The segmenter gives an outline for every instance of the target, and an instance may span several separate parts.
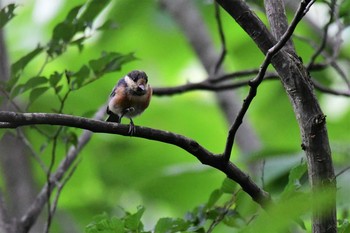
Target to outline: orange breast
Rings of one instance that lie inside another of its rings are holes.
[[[140,96],[134,95],[128,95],[122,90],[117,90],[117,91],[114,97],[110,100],[109,105],[109,109],[114,113],[120,116],[121,115],[126,112],[125,111],[125,110],[132,107],[134,110],[133,112],[129,112],[125,114],[125,117],[131,118],[140,114],[149,106],[150,101],[152,94],[152,90],[150,86],[148,88],[148,92],[144,95]]]

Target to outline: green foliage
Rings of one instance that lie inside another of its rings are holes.
[[[85,232],[88,233],[113,233],[117,232],[118,233],[125,232],[124,228],[124,224],[123,221],[117,218],[111,218],[106,214],[101,215],[94,218],[96,219],[86,227]]]
[[[347,219],[342,219],[344,220],[339,220],[339,224],[338,231],[340,233],[349,233],[350,231],[350,227],[349,220]]]
[[[51,41],[48,45],[47,54],[52,57],[54,52],[57,57],[64,52],[67,45],[78,42],[76,41],[72,42],[72,38],[79,32],[84,31],[87,27],[91,27],[93,21],[100,11],[107,5],[108,1],[91,1],[88,6],[82,5],[73,8],[68,14],[65,21],[60,23],[55,27]],[[11,93],[11,97],[14,98],[30,90],[29,101],[29,105],[51,88],[58,97],[65,84],[61,82],[63,72],[55,71],[48,77],[38,75],[29,79],[28,82],[17,84],[21,76],[21,73],[30,62],[44,51],[44,47],[39,46],[21,58],[12,65],[12,78],[8,83],[7,88]],[[90,60],[87,65],[82,65],[78,71],[65,71],[65,75],[69,91],[77,90],[86,85],[98,79],[107,73],[119,71],[123,65],[136,59],[133,53],[125,54],[114,52],[103,52],[99,58]],[[83,43],[85,38],[78,43]],[[82,44],[78,45],[81,49]],[[97,7],[98,11],[93,8]],[[107,28],[105,24],[103,27]]]
[[[81,50],[83,47],[83,41],[89,37],[84,34],[87,29],[91,29],[93,25],[93,22],[103,9],[109,4],[110,0],[93,0],[86,3],[75,7],[69,12],[64,21],[57,24],[53,31],[51,40],[48,44],[47,54],[51,57],[58,56],[62,54],[66,49],[67,45],[76,45]],[[78,38],[74,38],[79,33],[83,34]]]
[[[123,65],[135,59],[134,55],[132,53],[124,55],[119,53],[113,52],[103,52],[99,58],[90,60],[89,65],[83,65],[77,72],[66,71],[66,75],[68,80],[69,85],[71,90],[77,90],[86,85],[91,83],[91,82],[95,81],[104,75],[108,73],[119,71]]]
[[[350,24],[350,10],[349,12],[350,6],[350,0],[343,0],[341,4],[340,3],[339,15],[340,17],[343,21],[345,25],[349,26]]]
[[[173,218],[163,218],[159,219],[155,227],[154,233],[176,232],[186,232],[189,227],[190,226],[188,222],[180,218],[175,219]]]
[[[306,175],[307,171],[307,165],[305,161],[302,161],[300,164],[294,167],[290,170],[289,175],[288,182],[284,189],[284,190],[281,194],[281,199],[286,199],[291,197],[295,195],[300,189],[302,185],[301,182],[301,178]]]
[[[83,4],[72,8],[63,21],[57,24],[53,30],[51,39],[46,46],[39,45],[33,50],[16,61],[11,67],[11,79],[7,84],[7,88],[11,93],[11,97],[14,98],[30,90],[29,103],[30,104],[52,87],[57,96],[65,85],[60,82],[63,73],[59,71],[54,71],[49,77],[41,76],[41,70],[38,75],[31,78],[25,83],[17,84],[24,69],[36,58],[44,51],[52,59],[62,55],[66,50],[68,45],[76,45],[81,52],[83,44],[88,37],[85,33],[86,29],[91,29],[94,21],[104,8],[106,8],[110,1],[108,0],[93,0]],[[76,90],[89,83],[96,80],[105,74],[105,73],[119,71],[122,65],[135,59],[133,54],[124,55],[114,52],[107,53],[103,52],[101,57],[97,59],[92,59],[89,63],[91,68],[94,72],[94,76],[90,77],[90,68],[84,64],[77,72],[66,71],[66,78],[69,85],[69,90]],[[3,16],[6,12],[9,18],[15,7],[9,5],[8,10],[1,13]],[[111,28],[106,26],[111,24],[109,20],[104,26],[99,28],[99,30]],[[81,33],[80,37],[76,39],[79,33]]]
[[[15,10],[17,6],[14,4],[10,4],[4,7],[0,10],[0,29],[1,29],[15,16],[14,11]]]
[[[132,214],[124,211],[121,217],[117,218],[118,217],[110,217],[105,213],[101,215],[95,217],[95,219],[93,222],[86,226],[85,233],[117,233],[130,232],[147,233],[143,229],[143,224],[141,218],[146,208],[139,206],[136,213]]]
[[[108,52],[103,52],[100,58],[92,60],[90,60],[89,64],[92,70],[95,74],[96,76],[100,76],[105,73],[119,71],[121,67],[122,64],[129,62],[135,59],[134,55],[131,53],[127,55],[123,55],[119,53],[112,52],[106,53]]]
[[[232,194],[236,191],[237,187],[237,183],[228,178],[225,178],[223,182],[220,190],[224,193],[231,194]]]
[[[21,73],[30,62],[38,55],[44,50],[44,48],[40,46],[39,46],[32,51],[22,57],[17,61],[12,64],[11,69],[11,79],[8,83],[8,88],[11,89],[18,81],[20,77]]]

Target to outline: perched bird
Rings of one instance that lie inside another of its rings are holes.
[[[152,94],[152,89],[148,82],[148,78],[145,72],[136,70],[134,70],[127,74],[126,76],[119,80],[117,84],[112,91],[106,111],[109,116],[106,121],[120,123],[123,116],[130,119],[129,133],[130,135],[134,134],[135,130],[134,124],[132,118],[136,116],[141,114],[149,105]]]

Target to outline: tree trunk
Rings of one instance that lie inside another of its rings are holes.
[[[294,54],[285,49],[283,49],[275,55],[271,61],[272,64],[278,73],[291,102],[299,125],[302,140],[301,147],[305,151],[308,164],[308,171],[310,184],[315,195],[321,190],[329,190],[330,199],[326,206],[330,207],[325,211],[320,208],[315,207],[313,211],[313,222],[312,224],[314,233],[333,232],[337,232],[336,223],[336,182],[326,126],[326,119],[313,92],[313,86],[309,78],[309,74],[298,57]],[[218,3],[227,11],[255,42],[263,53],[266,54],[270,48],[276,44],[276,40],[261,21],[249,8],[246,3],[240,0],[217,0]],[[307,5],[310,1],[304,1]]]

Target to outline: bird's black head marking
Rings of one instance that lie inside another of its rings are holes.
[[[136,70],[133,71],[132,70],[129,74],[128,72],[128,76],[135,82],[137,82],[137,80],[141,79],[141,78],[146,80],[146,84],[148,82],[148,78],[145,72]]]

